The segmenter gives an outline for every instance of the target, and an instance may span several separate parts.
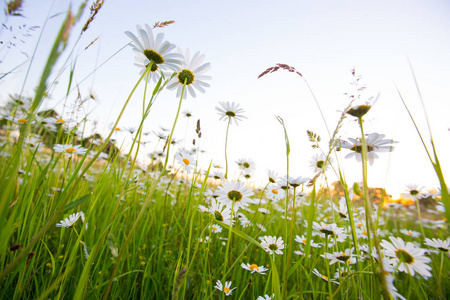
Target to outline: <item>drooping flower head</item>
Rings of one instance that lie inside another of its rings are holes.
[[[195,98],[196,94],[194,88],[200,92],[205,93],[204,87],[209,87],[211,86],[207,83],[203,81],[207,80],[211,80],[212,78],[203,74],[210,69],[210,63],[203,63],[205,59],[205,55],[199,53],[201,52],[196,52],[192,58],[190,58],[190,51],[191,50],[187,49],[184,54],[184,58],[181,64],[181,69],[178,73],[169,83],[167,87],[169,90],[177,89],[176,97],[180,97],[182,92],[183,86],[185,84],[188,91],[191,96]],[[187,92],[184,92],[183,99],[187,99]],[[183,55],[182,50],[178,48],[178,54]]]
[[[144,30],[139,24],[137,27],[139,38],[128,30],[124,33],[129,37],[130,37],[133,43],[131,45],[135,54],[135,58],[136,62],[135,65],[142,68],[140,75],[144,72],[151,61],[152,63],[150,76],[156,83],[160,76],[159,68],[162,71],[167,71],[171,70],[177,72],[181,70],[180,66],[184,58],[182,54],[170,52],[176,47],[167,41],[164,41],[164,33],[158,33],[155,40],[152,29],[147,23]]]

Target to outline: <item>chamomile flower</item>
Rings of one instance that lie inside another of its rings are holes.
[[[56,227],[62,227],[69,228],[73,227],[78,220],[81,216],[82,215],[78,212],[68,216],[70,217],[63,219],[65,220],[61,220],[59,224],[58,222],[56,225]]]
[[[231,295],[233,290],[237,288],[235,287],[231,289],[231,286],[232,282],[230,281],[226,281],[224,286],[220,280],[219,280],[215,283],[217,284],[213,287],[225,293],[225,296],[227,296]]]
[[[315,268],[314,268],[312,272],[314,274],[319,277],[323,280],[327,282],[329,281],[335,283],[335,284],[339,284],[340,283],[333,279],[330,280],[327,276],[323,275]]]
[[[304,235],[300,236],[296,235],[295,241],[301,244],[306,245],[307,241],[307,239]],[[316,248],[322,247],[321,246],[321,244],[317,243],[315,243],[311,238],[310,242],[310,246]]]
[[[277,186],[269,186],[267,189],[266,194],[269,199],[272,199],[276,201],[281,199],[285,197],[285,191],[280,188]]]
[[[323,222],[319,223],[315,222],[313,222],[313,228],[318,231],[327,236],[329,235],[334,237],[337,241],[341,242],[345,240],[347,238],[347,234],[344,234],[344,229],[337,226],[335,223],[331,224],[327,224]]]
[[[428,264],[431,260],[430,258],[425,256],[426,250],[416,247],[412,242],[405,243],[402,238],[397,238],[390,236],[391,243],[385,240],[382,241],[380,245],[384,248],[384,254],[391,258],[390,263],[395,266],[398,265],[398,269],[399,271],[408,273],[413,276],[414,276],[416,272],[426,278],[433,276],[430,272],[431,268]]]
[[[331,254],[329,253],[321,254],[323,255],[320,256],[331,260],[329,264],[331,265],[337,262],[345,263],[349,264],[356,263],[356,258],[354,254],[353,253],[354,248],[349,248],[342,252],[335,252]]]
[[[425,245],[435,248],[443,252],[449,252],[450,248],[450,238],[445,239],[447,240],[441,240],[436,238],[428,239],[430,238],[425,238]]]
[[[427,195],[424,191],[424,187],[417,184],[407,184],[406,187],[406,191],[403,193],[401,193],[401,197],[413,200],[413,201],[422,199],[427,197]]]
[[[239,169],[247,173],[250,173],[254,172],[255,168],[255,164],[253,160],[249,158],[242,158],[235,162],[238,164]]]
[[[266,294],[263,296],[257,296],[259,297],[255,300],[273,300],[275,296],[274,292],[271,298],[270,296]]]
[[[68,157],[71,157],[73,155],[84,155],[86,152],[88,150],[79,145],[74,146],[71,144],[61,145],[63,144],[56,144],[53,148],[55,152],[57,152],[67,154]]]
[[[419,232],[411,230],[404,229],[400,229],[400,232],[406,235],[413,237],[417,237],[421,235]]]
[[[210,228],[211,232],[216,233],[220,233],[222,231],[222,227],[216,224],[214,224],[210,226]]]
[[[233,207],[236,212],[240,207],[247,207],[250,202],[252,201],[249,197],[253,195],[251,189],[245,187],[245,183],[236,181],[230,181],[228,180],[224,183],[218,187],[217,194],[220,196],[216,199],[227,205]]]
[[[251,264],[247,263],[247,264],[242,263],[241,266],[244,269],[250,271],[253,275],[253,273],[257,273],[260,274],[265,275],[265,271],[269,270],[263,266],[259,266],[259,267],[255,264]]]
[[[234,102],[230,103],[231,102],[219,102],[220,106],[220,107],[216,106],[216,110],[217,110],[220,117],[220,119],[218,120],[229,121],[231,125],[234,121],[238,126],[238,121],[242,121],[244,119],[248,119],[241,113],[245,112],[244,109],[238,107],[240,105]]]
[[[177,152],[176,157],[177,162],[184,167],[185,171],[190,172],[190,171],[195,169],[196,163],[195,158],[187,151],[184,150]]]
[[[190,95],[195,98],[196,94],[194,88],[200,92],[205,93],[204,88],[211,86],[203,81],[208,80],[212,78],[203,74],[210,69],[210,63],[203,63],[205,58],[205,54],[200,54],[200,52],[196,52],[192,58],[190,58],[190,51],[191,50],[187,49],[184,55],[184,59],[181,64],[181,69],[176,76],[172,78],[167,87],[169,90],[177,89],[176,97],[180,97],[185,83],[186,88]],[[187,99],[187,92],[184,92],[183,99]],[[183,56],[182,50],[178,48],[178,53]]]
[[[154,38],[152,27],[146,24],[145,29],[138,25],[137,28],[139,38],[128,30],[124,33],[131,38],[132,42],[131,46],[135,54],[136,66],[142,68],[140,74],[143,74],[149,64],[152,62],[150,73],[150,77],[156,82],[162,74],[157,70],[168,71],[172,70],[177,72],[181,70],[180,66],[184,58],[182,54],[170,52],[175,48],[175,45],[171,44],[167,41],[164,41],[164,34],[160,33]]]
[[[215,220],[222,222],[225,224],[230,225],[231,223],[231,207],[225,205],[219,201],[215,200],[211,200],[211,205],[209,208],[209,212],[214,215]]]
[[[323,172],[326,170],[331,162],[332,162],[330,157],[328,163],[326,163],[326,159],[325,155],[321,154],[317,154],[311,158],[310,163],[310,168],[314,170],[313,171],[314,173]]]
[[[392,144],[397,142],[395,142],[391,139],[384,139],[385,135],[384,134],[372,133],[366,137],[367,154],[367,158],[370,165],[373,165],[375,159],[379,158],[376,152],[389,152],[394,149]],[[362,161],[361,157],[362,149],[362,142],[360,138],[355,139],[353,138],[349,138],[349,142],[342,140],[338,141],[338,146],[351,150],[352,152],[346,155],[345,158],[350,158],[355,157],[358,162]]]
[[[271,255],[274,253],[281,255],[283,254],[282,249],[284,249],[284,245],[282,237],[278,237],[278,239],[274,236],[264,236],[261,241],[261,245],[265,250],[267,252]]]

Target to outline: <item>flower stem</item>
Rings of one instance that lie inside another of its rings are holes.
[[[225,176],[224,174],[225,179],[228,179],[228,165],[227,152],[227,148],[228,136],[229,128],[231,121],[231,116],[229,116],[229,120],[228,121],[226,133],[225,146],[225,155],[226,169]]]

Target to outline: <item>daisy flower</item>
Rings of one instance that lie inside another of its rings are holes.
[[[227,205],[231,207],[233,206],[236,212],[240,207],[247,207],[248,203],[252,201],[249,197],[253,195],[251,189],[245,187],[243,182],[231,181],[228,180],[224,183],[218,187],[217,194],[220,196],[216,199]]]
[[[135,54],[136,66],[142,68],[140,75],[146,70],[148,65],[152,62],[150,73],[150,77],[156,82],[160,76],[160,72],[156,72],[160,69],[163,71],[175,71],[177,72],[181,70],[180,66],[184,58],[182,54],[170,52],[176,47],[167,41],[163,41],[164,37],[164,33],[159,33],[155,40],[152,29],[147,23],[145,29],[138,25],[137,30],[140,38],[129,31],[124,32],[132,41],[131,46]]]
[[[307,239],[304,235],[300,236],[296,235],[295,241],[301,244],[306,245],[307,241]],[[321,244],[315,243],[311,238],[310,242],[310,246],[316,248],[322,247],[321,246]]]
[[[329,281],[335,283],[335,284],[339,284],[339,282],[337,282],[337,281],[333,279],[329,280],[328,276],[322,275],[315,267],[312,272],[315,275],[319,277],[323,280],[327,282]]]
[[[391,139],[384,139],[385,135],[384,134],[372,133],[366,137],[367,153],[367,158],[371,166],[375,162],[373,161],[379,157],[375,152],[389,152],[394,149],[392,144],[397,142],[395,142]],[[346,155],[345,158],[350,158],[355,157],[358,162],[362,161],[361,157],[362,149],[362,143],[360,138],[355,139],[353,138],[348,138],[349,142],[343,140],[339,140],[338,144],[341,148],[345,148],[351,150],[352,152]]]
[[[190,51],[191,50],[187,49],[184,55],[184,59],[181,64],[181,70],[176,76],[172,78],[167,87],[168,89],[172,90],[177,89],[176,97],[180,97],[183,89],[184,84],[186,84],[186,87],[190,95],[195,98],[196,94],[194,88],[200,92],[205,93],[204,87],[211,87],[203,80],[211,80],[212,78],[203,74],[210,69],[210,63],[203,63],[205,58],[205,54],[200,54],[200,52],[196,52],[192,58],[190,58]],[[183,56],[182,50],[178,48],[178,53]],[[184,93],[183,99],[187,99],[187,93]]]
[[[218,120],[228,121],[228,119],[231,125],[234,121],[238,126],[238,121],[242,121],[242,119],[246,119],[248,118],[241,114],[244,112],[244,109],[238,107],[240,105],[234,102],[230,103],[231,102],[219,102],[220,106],[220,107],[216,106],[216,111],[217,109],[219,116],[220,114],[220,119]]]
[[[400,232],[406,235],[408,235],[412,237],[417,237],[421,235],[419,232],[411,230],[404,229],[400,229]]]
[[[253,160],[249,158],[245,158],[247,159],[240,159],[237,161],[236,162],[238,165],[239,169],[247,173],[252,173],[255,169],[255,164]]]
[[[274,292],[271,298],[270,296],[266,294],[263,296],[257,296],[259,297],[255,300],[273,300],[275,296]]]
[[[424,187],[417,184],[407,184],[406,187],[406,191],[403,193],[401,193],[401,197],[413,200],[413,201],[423,199],[421,198],[425,198],[428,196],[424,191]]]
[[[269,181],[269,182],[273,184],[276,183],[278,176],[278,174],[273,171],[269,170],[267,172],[268,177]]]
[[[441,240],[436,238],[428,239],[430,238],[425,238],[425,245],[436,248],[437,249],[443,252],[449,252],[450,248],[450,238],[445,239],[447,240]]]
[[[237,288],[235,287],[231,289],[231,286],[232,282],[230,281],[226,281],[224,286],[219,279],[214,287],[214,288],[219,289],[217,290],[222,291],[226,294],[224,295],[227,296],[231,295],[233,290]]]
[[[215,180],[223,180],[224,178],[224,176],[222,172],[218,170],[214,170],[209,174],[209,178],[210,177]]]
[[[430,272],[431,268],[428,264],[431,260],[430,258],[425,256],[426,250],[419,248],[415,247],[413,243],[409,242],[405,244],[402,238],[397,238],[390,236],[391,243],[385,240],[382,241],[380,245],[384,248],[384,254],[389,257],[391,257],[390,262],[394,266],[398,265],[398,270],[402,272],[406,272],[413,276],[414,276],[416,272],[426,278],[433,276]]]
[[[189,152],[185,150],[180,150],[182,151],[177,152],[176,157],[177,162],[183,166],[186,172],[190,172],[190,171],[195,169],[196,163],[195,159]]]
[[[267,252],[271,255],[274,253],[281,255],[283,254],[282,249],[284,249],[284,245],[282,237],[279,237],[278,239],[274,236],[264,236],[261,241],[261,245],[264,249]]]
[[[277,186],[272,186],[267,188],[266,194],[269,199],[272,199],[276,201],[281,199],[285,197],[285,191],[280,188]]]
[[[301,176],[300,176],[296,178],[292,177],[290,177],[289,181],[289,185],[293,187],[294,188],[296,188],[301,185],[309,181],[309,178],[305,178]]]
[[[222,231],[222,227],[216,224],[214,224],[210,226],[210,230],[214,233],[220,233]]]
[[[315,173],[322,172],[326,171],[326,170],[331,162],[331,157],[326,165],[326,159],[325,155],[321,154],[317,154],[311,158],[309,167],[314,170],[312,171]]]
[[[269,270],[263,266],[259,266],[259,267],[255,264],[251,264],[247,263],[247,264],[242,263],[241,266],[242,268],[247,270],[251,272],[252,274],[256,272],[256,273],[260,274],[265,275],[265,271]]]
[[[62,227],[69,228],[73,227],[78,220],[81,216],[82,215],[78,212],[71,215],[63,220],[56,224],[56,227]]]
[[[209,212],[214,215],[215,220],[222,222],[228,225],[232,224],[231,223],[231,207],[225,205],[219,201],[215,200],[213,200],[212,202],[211,200],[211,205],[209,208]]]
[[[330,235],[335,237],[337,241],[341,242],[344,241],[347,236],[348,235],[344,234],[344,229],[337,226],[335,223],[331,224],[327,224],[323,222],[319,223],[315,222],[313,222],[313,228],[326,236]]]
[[[55,152],[63,153],[68,155],[68,157],[71,157],[73,155],[84,155],[86,152],[88,150],[79,145],[75,146],[74,146],[71,144],[61,145],[63,144],[55,144],[53,148]]]
[[[352,264],[354,261],[356,264],[356,259],[354,254],[353,253],[354,248],[351,248],[347,249],[343,252],[335,252],[331,254],[329,253],[322,254],[321,257],[323,257],[331,260],[329,264],[331,265],[337,262]]]

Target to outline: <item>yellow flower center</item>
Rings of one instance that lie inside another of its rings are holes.
[[[54,122],[59,124],[60,123],[65,123],[65,120],[61,119],[58,119]]]
[[[190,165],[190,161],[186,158],[184,158],[183,161],[186,165]]]
[[[307,239],[303,239],[302,242],[305,243],[306,243]]]
[[[78,151],[76,149],[71,147],[72,148],[68,148],[64,151],[71,154],[73,154],[71,153]]]
[[[324,275],[321,275],[322,279],[326,280],[327,281],[328,281],[328,277]]]
[[[21,118],[16,121],[19,123],[23,123],[21,124],[27,123],[27,120],[25,118]]]
[[[249,269],[253,271],[259,271],[259,267],[255,264],[253,264],[249,266]]]
[[[407,232],[407,234],[412,236],[414,234],[411,232]]]
[[[177,78],[178,76],[179,83],[189,85],[193,83],[195,78],[195,77],[192,71],[185,69],[184,69],[178,74]]]
[[[217,231],[219,229],[215,226],[214,226],[211,228],[215,231]]]
[[[401,262],[408,263],[406,264],[410,264],[414,263],[414,257],[412,256],[406,251],[402,249],[397,249],[395,253],[397,258],[399,258]]]
[[[113,130],[117,131],[120,131],[121,129],[118,127]]]
[[[278,191],[276,189],[272,189],[272,193],[274,194],[278,194]]]
[[[229,293],[230,291],[231,290],[227,287],[224,287],[223,289],[225,293]]]

